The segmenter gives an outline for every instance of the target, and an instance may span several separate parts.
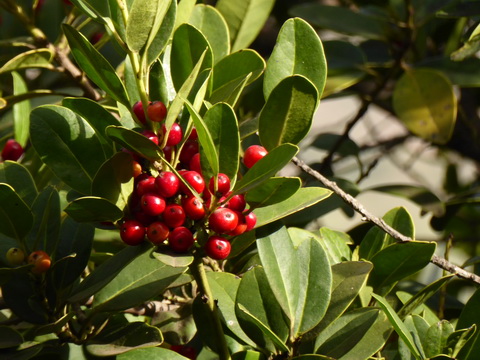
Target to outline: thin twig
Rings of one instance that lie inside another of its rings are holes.
[[[363,216],[363,220],[371,222],[384,231],[393,238],[401,242],[415,241],[411,238],[402,234],[387,224],[386,224],[384,220],[373,215],[357,200],[352,196],[344,191],[334,182],[329,180],[320,173],[312,168],[296,157],[293,157],[292,162],[305,172],[313,177],[340,197],[350,206],[356,211]],[[480,276],[467,271],[443,258],[436,255],[433,255],[430,262],[443,269],[463,279],[469,280],[474,282],[480,284]]]

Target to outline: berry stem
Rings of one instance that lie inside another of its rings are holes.
[[[206,303],[210,311],[210,315],[213,321],[215,336],[218,342],[219,350],[219,358],[222,360],[230,360],[231,358],[225,338],[221,321],[219,314],[217,305],[208,282],[201,254],[197,252],[194,258],[194,262],[190,265],[191,271],[199,287],[202,296],[206,299]]]

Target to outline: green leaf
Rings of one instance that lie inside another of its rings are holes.
[[[105,58],[88,40],[85,36],[69,25],[63,23],[62,27],[66,36],[71,49],[72,54],[79,65],[91,80],[115,100],[129,107],[129,101],[123,84],[111,64]]]
[[[351,10],[347,7],[322,5],[315,3],[307,3],[290,8],[291,15],[300,17],[317,27],[327,28],[338,32],[363,37],[368,39],[385,40],[389,31],[389,24],[386,18],[377,15],[373,13],[362,12]]]
[[[236,352],[236,353],[232,355],[232,360],[264,360],[265,358],[263,354],[262,353],[251,350],[248,350],[244,351]]]
[[[111,281],[131,262],[139,256],[151,250],[151,244],[145,243],[138,246],[128,246],[123,249],[97,267],[79,284],[75,287],[69,299],[70,303],[80,302],[84,301],[99,291]]]
[[[274,352],[278,349],[285,351],[289,351],[285,344],[289,334],[289,326],[286,322],[281,308],[276,298],[269,285],[265,272],[262,268],[256,267],[244,274],[237,292],[236,305],[236,315],[240,325],[245,333],[253,340],[258,347]]]
[[[30,113],[31,108],[28,100],[23,101],[13,105],[14,127],[15,139],[21,146],[25,147],[27,143],[29,135]],[[13,89],[14,95],[25,93],[28,91],[27,84],[20,75],[16,72],[12,72],[13,82]]]
[[[307,79],[302,76],[294,75],[281,80],[272,91],[270,96],[260,114],[259,123],[259,134],[261,143],[268,151],[280,145],[286,143],[298,144],[307,134],[311,127],[314,114],[318,98],[318,93],[314,85]]]
[[[404,323],[400,319],[394,310],[387,301],[387,300],[380,296],[376,294],[371,294],[377,301],[379,305],[383,310],[397,333],[400,337],[405,343],[408,347],[413,356],[418,360],[423,360],[418,350],[410,333],[406,328]]]
[[[107,127],[111,125],[120,126],[120,122],[108,111],[103,106],[92,100],[84,98],[65,98],[62,102],[63,106],[73,111],[79,115],[91,125],[99,139],[106,155],[109,156],[113,155],[114,150],[111,139],[106,136],[105,131]]]
[[[410,334],[416,347],[418,350],[422,359],[426,358],[424,350],[425,339],[429,326],[427,322],[421,317],[417,315],[408,315],[405,320],[404,323],[406,329]],[[402,358],[406,358],[410,359],[414,356],[412,356],[408,346],[402,339],[399,339],[398,344],[398,350]]]
[[[105,162],[94,177],[92,184],[92,195],[104,198],[108,200],[119,208],[122,209],[126,207],[128,203],[128,200],[133,191],[133,160],[130,154],[123,152],[118,152]]]
[[[10,327],[2,325],[1,327],[0,325],[0,349],[4,349],[18,346],[24,342],[22,335],[18,332]]]
[[[126,29],[126,41],[130,50],[137,53],[141,51],[144,46],[148,47],[155,37],[160,27],[170,5],[171,0],[166,1],[162,0],[135,0],[130,9]]]
[[[0,183],[0,233],[18,240],[22,239],[30,230],[33,224],[33,214],[28,206],[20,197],[10,185],[2,183]]]
[[[453,326],[447,320],[443,320],[433,325],[428,329],[426,336],[425,353],[426,357],[433,357],[436,355],[444,353],[444,349],[446,348],[448,338],[454,331]]]
[[[20,54],[12,58],[7,62],[0,68],[0,74],[24,69],[33,68],[43,68],[51,70],[55,69],[51,63],[53,56],[50,50],[46,49],[38,49],[34,50],[30,50]]]
[[[90,196],[78,198],[72,202],[63,210],[76,221],[81,223],[86,222],[105,222],[109,221],[113,222],[121,219],[124,215],[123,211],[114,204],[108,200],[100,197]]]
[[[62,223],[60,230],[59,241],[55,252],[54,261],[60,261],[54,265],[53,272],[53,284],[56,289],[63,289],[75,282],[81,275],[85,269],[89,260],[92,248],[93,239],[95,230],[92,225],[78,223],[69,217],[66,217]],[[73,255],[76,256],[65,258],[65,257]]]
[[[455,331],[448,337],[446,348],[446,352],[452,355],[453,358],[457,357],[459,353],[468,342],[474,335],[476,328],[476,324],[466,329],[463,329]]]
[[[127,149],[132,151],[152,161],[159,160],[161,159],[160,151],[160,147],[143,135],[135,131],[119,126],[109,126],[106,130],[107,136]]]
[[[46,105],[34,109],[31,114],[30,135],[32,144],[42,160],[55,174],[59,178],[72,188],[87,195],[90,191],[93,177],[101,165],[106,160],[102,146],[94,130],[86,121],[69,109],[52,105]]]
[[[175,89],[179,90],[187,79],[192,73],[199,60],[203,58],[198,72],[213,66],[213,58],[212,51],[209,44],[201,32],[191,25],[187,24],[181,24],[175,32],[172,41],[171,58],[170,62],[171,66],[171,75]]]
[[[394,243],[396,240],[377,227],[373,227],[365,236],[361,243],[359,251],[359,258],[369,260],[378,252],[390,244]],[[382,219],[385,223],[404,235],[413,239],[415,238],[413,221],[408,211],[403,207],[397,207],[387,212]]]
[[[161,359],[176,360],[186,360],[189,359],[173,351],[160,347],[151,347],[153,348],[138,349],[134,350],[118,355],[115,359],[122,360],[136,360],[140,359],[145,360],[157,360]]]
[[[153,39],[149,39],[149,43],[147,51],[147,64],[150,65],[154,63],[159,57],[165,49],[170,39],[173,32],[176,18],[177,8],[177,1],[170,1],[170,5],[154,38]],[[154,26],[158,26],[155,23]]]
[[[325,248],[331,264],[335,264],[343,262],[352,260],[352,252],[347,244],[353,244],[353,241],[348,234],[330,229],[325,227],[321,227],[319,231],[321,245]]]
[[[263,86],[265,99],[268,99],[273,91],[282,80],[293,75],[301,75],[310,80],[317,90],[319,99],[325,86],[327,71],[327,66],[324,52],[322,44],[315,30],[306,22],[299,18],[293,18],[286,21],[283,25],[277,38],[276,44],[268,61]]]
[[[393,94],[393,105],[395,113],[404,124],[411,132],[425,140],[438,144],[445,144],[451,138],[455,124],[457,111],[457,101],[453,91],[452,85],[446,76],[442,73],[438,71],[429,69],[410,69],[403,74],[396,84]]]
[[[412,242],[397,243],[391,244],[372,257],[371,261],[374,265],[374,269],[371,274],[369,280],[369,285],[380,291],[400,280],[405,278],[419,271],[429,264],[429,262],[436,248],[436,244],[432,242],[428,242],[410,241]]]
[[[268,152],[269,153],[252,166],[245,174],[241,180],[237,182],[233,190],[235,194],[246,192],[252,189],[276,174],[279,171],[287,164],[288,164],[298,151],[298,147],[291,144],[283,144]]]
[[[309,187],[305,188],[301,188],[292,196],[286,200],[275,204],[253,210],[257,217],[257,223],[256,227],[260,227],[264,225],[275,221],[313,205],[329,197],[332,192],[324,188],[316,187]]]
[[[214,63],[216,63],[223,58],[229,53],[230,49],[229,35],[227,23],[218,10],[211,6],[201,4],[197,4],[194,8],[188,22],[199,30],[204,35],[211,47],[214,59]]]
[[[278,203],[287,200],[299,190],[301,186],[301,182],[300,178],[294,177],[289,178],[285,177],[272,177],[264,182],[260,185],[250,190],[246,195],[246,200],[250,207],[261,207]]]
[[[254,40],[260,32],[264,25],[274,5],[275,0],[245,0],[241,1],[231,0],[219,0],[215,6],[225,18],[229,28],[230,37],[232,44],[232,52],[248,47]]]
[[[17,162],[9,161],[5,161],[0,164],[0,183],[4,183],[9,184],[22,199],[27,205],[31,206],[36,198],[38,192],[34,181],[32,176],[28,170],[21,164]]]
[[[172,267],[160,262],[152,253],[154,249],[151,249],[141,254],[128,264],[104,287],[97,293],[94,299],[93,306],[93,310],[107,312],[127,309],[148,300],[161,293],[183,273],[188,269],[186,268]]]
[[[123,354],[138,349],[155,347],[161,345],[163,338],[161,331],[157,328],[149,325],[143,322],[137,321],[138,322],[127,323],[121,327],[108,324],[105,329],[86,344],[86,349],[91,355],[104,357],[107,356],[113,356]]]

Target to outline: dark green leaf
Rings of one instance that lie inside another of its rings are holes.
[[[265,358],[263,354],[262,353],[251,350],[248,350],[244,351],[238,352],[232,355],[232,360],[265,360]]]
[[[348,245],[353,243],[352,239],[345,233],[337,231],[325,227],[321,227],[319,231],[320,238],[320,242],[326,251],[329,258],[331,265],[335,264],[340,263],[344,261],[348,261],[352,260],[352,252]]]
[[[147,64],[151,65],[157,60],[164,50],[168,43],[171,38],[174,28],[176,16],[177,8],[177,1],[170,1],[170,5],[154,38],[149,40],[149,45],[147,51]],[[158,26],[155,23],[154,26]],[[156,98],[150,97],[154,99]]]
[[[10,348],[12,347],[16,347],[22,343],[24,342],[22,335],[11,327],[2,325],[1,327],[0,325],[0,349]]]
[[[29,99],[24,101],[20,102],[13,105],[14,127],[15,140],[19,143],[24,147],[26,146],[29,136],[30,112],[30,108],[31,110]],[[13,82],[13,89],[14,95],[18,95],[27,92],[28,90],[26,82],[23,79],[17,72],[12,72]]]
[[[0,74],[23,69],[30,68],[43,68],[53,70],[54,68],[51,63],[53,56],[50,50],[46,49],[38,49],[34,50],[30,50],[20,54],[12,58],[7,62],[0,68]]]
[[[300,178],[292,177],[293,178],[281,177],[272,177],[264,182],[260,185],[250,190],[246,195],[246,200],[250,207],[256,207],[254,208],[275,204],[288,199],[296,193],[301,188],[301,182]]]
[[[454,331],[453,327],[447,320],[443,320],[433,325],[428,329],[426,336],[425,353],[426,357],[433,357],[436,355],[444,353],[444,349],[446,348],[448,338]]]
[[[161,151],[158,145],[153,142],[143,135],[135,131],[119,126],[109,126],[106,130],[106,135],[127,149],[132,151],[152,161],[159,160],[161,159],[160,153]]]
[[[79,198],[70,203],[65,209],[64,211],[76,221],[81,223],[86,222],[114,222],[120,219],[124,216],[123,211],[114,204],[108,200],[100,197],[89,196]]]
[[[9,184],[22,199],[27,205],[31,206],[33,203],[37,195],[37,189],[34,181],[31,175],[27,169],[21,164],[17,162],[9,161],[5,161],[0,164],[0,183],[4,183]]]
[[[2,183],[0,183],[0,233],[18,240],[22,239],[30,230],[33,224],[33,215],[28,205],[24,202],[10,185]]]
[[[173,351],[160,347],[155,347],[151,348],[139,349],[127,352],[116,357],[116,359],[121,360],[136,360],[140,359],[145,360],[157,360],[161,359],[176,360],[186,360],[189,359]]]
[[[298,144],[307,134],[311,126],[318,99],[318,92],[313,84],[307,79],[302,76],[294,75],[285,78],[278,83],[272,92],[260,114],[259,123],[259,134],[262,145],[269,151],[282,144],[287,143]]]

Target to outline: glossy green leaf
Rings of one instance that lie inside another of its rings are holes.
[[[228,175],[231,180],[231,184],[234,185],[238,171],[239,163],[238,153],[240,148],[240,143],[237,119],[234,111],[231,106],[224,103],[218,103],[207,110],[203,120],[211,136],[218,158],[218,168],[219,172]],[[206,154],[202,144],[201,153],[202,157]],[[208,172],[203,175],[208,176]]]
[[[422,359],[426,358],[424,350],[424,346],[426,341],[426,336],[429,326],[427,322],[421,317],[417,315],[408,315],[404,321],[405,328],[410,334],[417,349]],[[406,358],[411,359],[413,357],[409,348],[407,344],[401,339],[399,339],[398,344],[398,351],[401,358]]]
[[[151,251],[151,244],[145,243],[138,246],[128,246],[123,249],[97,267],[79,284],[75,287],[69,299],[71,303],[84,301],[99,291],[113,279],[131,262],[139,256]]]
[[[187,360],[187,358],[181,355],[176,352],[160,347],[152,347],[150,348],[138,349],[134,350],[118,355],[115,359],[122,360],[136,360],[140,359],[145,360],[157,360],[161,359],[176,360]]]
[[[91,80],[115,100],[128,107],[129,103],[125,88],[111,64],[107,61],[103,55],[98,52],[85,36],[69,25],[63,23],[62,27],[69,43],[73,55],[78,64]]]
[[[240,339],[247,344],[254,346],[254,344],[241,328],[238,322],[235,312],[235,302],[237,295],[238,288],[240,284],[241,279],[233,274],[222,272],[208,272],[207,277],[212,293],[216,300],[223,322],[228,329]]]
[[[33,224],[33,214],[28,206],[20,197],[10,185],[4,183],[0,183],[0,233],[18,240],[22,239],[30,230]]]
[[[143,322],[139,321],[128,323],[121,327],[108,325],[100,334],[96,336],[86,344],[86,350],[91,354],[95,356],[114,356],[129,352],[133,350],[159,346],[163,341],[163,337],[161,332],[158,328],[149,325]]]
[[[3,349],[12,347],[16,347],[22,343],[24,342],[22,335],[11,327],[2,325],[1,327],[0,325],[0,349]]]
[[[168,43],[171,38],[174,28],[176,18],[177,10],[177,1],[170,1],[170,4],[161,24],[154,38],[149,41],[149,45],[147,51],[147,64],[151,65],[156,61],[165,49]]]
[[[29,100],[24,101],[20,102],[13,105],[14,127],[15,140],[19,143],[24,147],[27,143],[29,137],[29,133],[30,113],[31,108]],[[20,75],[16,72],[12,72],[13,82],[13,89],[14,95],[25,93],[28,91],[27,84]]]
[[[457,101],[453,91],[452,85],[445,75],[435,70],[427,69],[410,69],[403,74],[396,84],[393,94],[393,105],[395,113],[398,117],[411,132],[425,140],[438,144],[446,144],[452,135],[455,124],[457,111]]]
[[[362,259],[370,260],[375,254],[390,244],[394,243],[396,240],[377,227],[373,227],[366,235],[362,241],[359,251],[359,257]],[[385,223],[404,235],[414,239],[415,237],[413,221],[408,211],[403,207],[397,207],[387,212],[382,219]]]
[[[30,50],[20,54],[12,58],[3,65],[0,69],[0,74],[29,68],[43,68],[53,70],[54,68],[51,63],[53,56],[50,50],[46,49],[37,49],[35,50]]]
[[[112,280],[96,294],[93,304],[93,309],[97,311],[113,311],[126,309],[148,300],[161,293],[183,273],[188,268],[171,267],[161,262],[152,255],[153,249],[143,253],[138,256],[121,270]]]
[[[246,0],[242,1],[230,0],[219,0],[215,6],[225,18],[229,28],[230,37],[232,44],[232,52],[248,47],[254,40],[260,32],[264,25],[274,5],[275,0]]]
[[[346,311],[358,295],[361,290],[365,285],[368,277],[373,267],[372,263],[366,262],[356,262],[350,261],[348,262],[344,262],[333,265],[331,270],[332,274],[332,278],[331,297],[329,305],[323,318],[319,324],[313,330],[313,336],[317,334],[328,326]]]
[[[55,261],[59,261],[53,269],[53,284],[56,289],[62,289],[70,285],[80,277],[86,267],[90,257],[95,229],[89,224],[82,224],[78,223],[69,217],[66,217],[62,223],[60,230],[59,239],[54,258]],[[76,256],[65,258],[65,257],[73,255]]]
[[[413,242],[397,243],[391,244],[372,257],[371,261],[374,265],[374,269],[371,274],[369,280],[369,284],[378,290],[383,289],[406,277],[415,273],[427,266],[436,248],[436,244],[432,242],[425,242],[411,241]]]
[[[9,161],[5,161],[0,164],[0,183],[4,183],[9,184],[22,199],[27,205],[31,206],[33,203],[37,195],[37,189],[33,178],[29,171],[21,164],[17,162]]]
[[[318,94],[318,98],[321,97],[325,85],[327,72],[327,66],[324,52],[322,44],[315,30],[305,21],[299,18],[294,18],[286,21],[283,25],[277,38],[277,41],[271,55],[268,60],[263,86],[264,95],[267,100],[273,90],[280,84],[282,80],[293,75],[301,75],[308,79],[316,87]]]
[[[388,33],[389,24],[386,18],[377,15],[379,13],[370,13],[351,10],[346,7],[322,5],[315,3],[308,3],[293,7],[290,11],[291,15],[300,17],[317,27],[326,28],[338,32],[362,37],[370,39],[384,40]]]
[[[291,144],[283,144],[268,152],[269,153],[252,166],[245,174],[243,178],[237,182],[234,188],[234,192],[237,194],[249,191],[277,173],[279,171],[287,164],[288,164],[298,151],[298,147]]]
[[[188,254],[180,254],[173,251],[165,244],[158,247],[158,252],[153,252],[153,256],[165,264],[174,267],[186,267],[192,263],[194,259],[192,255],[187,253]]]
[[[196,4],[196,0],[180,0],[178,6],[177,17],[175,25],[175,29],[176,28],[182,24],[187,23]]]
[[[118,152],[104,163],[95,176],[92,183],[92,195],[104,198],[108,200],[122,210],[128,204],[128,200],[133,191],[133,160],[130,154],[123,152]]]
[[[90,191],[93,177],[101,165],[106,160],[102,146],[92,127],[84,120],[69,109],[58,106],[46,105],[34,109],[31,114],[30,135],[32,144],[42,160],[55,174],[59,178],[72,188],[87,195]]]
[[[26,244],[29,249],[42,249],[51,255],[55,250],[57,245],[61,221],[61,212],[60,197],[58,191],[52,186],[48,186],[38,195],[33,204],[31,209],[34,216],[34,220],[32,228],[26,238]]]
[[[106,136],[105,131],[108,126],[112,125],[119,126],[121,125],[117,119],[101,105],[94,101],[86,98],[66,98],[62,100],[62,105],[80,115],[84,120],[88,122],[95,131],[101,143],[106,155],[109,156],[113,155],[113,145],[111,139]]]
[[[146,137],[138,132],[119,126],[109,126],[106,130],[107,136],[124,147],[152,161],[159,160],[161,159],[159,146],[154,143]]]
[[[395,330],[400,337],[405,343],[408,347],[413,356],[418,360],[423,360],[418,350],[410,333],[406,328],[404,324],[400,319],[393,308],[389,304],[386,299],[376,294],[371,294],[377,301],[379,305],[384,311]]]
[[[272,92],[260,114],[259,123],[259,136],[262,144],[268,151],[282,144],[287,143],[298,144],[307,134],[311,127],[318,99],[318,93],[314,85],[307,79],[302,76],[293,75],[285,78],[278,83]]]
[[[320,242],[326,251],[329,258],[331,265],[343,262],[352,260],[352,252],[348,245],[349,244],[353,244],[353,241],[348,234],[330,229],[325,227],[321,227],[319,231],[320,238]]]
[[[199,61],[204,55],[199,72],[205,69],[213,67],[213,58],[212,51],[207,41],[201,32],[191,25],[187,24],[183,24],[178,27],[173,36],[170,62],[171,66],[171,73],[173,82],[175,89],[179,90],[190,75]],[[204,56],[205,49],[207,50]]]
[[[275,204],[288,199],[296,193],[301,188],[301,182],[300,178],[292,177],[272,177],[264,182],[260,185],[250,190],[246,195],[246,200],[250,207],[256,207],[254,208]]]
[[[211,6],[201,4],[197,4],[194,8],[188,22],[199,30],[204,35],[211,47],[213,53],[214,63],[216,63],[223,58],[229,53],[230,49],[229,35],[227,23],[218,10]]]
[[[284,342],[288,339],[289,328],[277,299],[270,288],[265,272],[262,268],[256,267],[244,274],[237,292],[236,305],[236,315],[240,325],[245,333],[260,347],[273,352],[277,349],[284,351],[289,351]]]
[[[108,200],[100,197],[92,196],[78,198],[72,202],[63,210],[77,222],[113,222],[121,219],[124,215],[123,211],[114,204]]]
[[[264,355],[260,352],[255,351],[251,350],[248,350],[244,351],[238,352],[232,355],[232,360],[265,360],[265,359]]]
[[[426,336],[425,353],[426,357],[432,357],[436,355],[442,354],[446,347],[448,338],[454,331],[453,327],[447,320],[443,320],[433,325],[428,329]]]
[[[144,46],[148,47],[155,37],[160,27],[169,7],[171,0],[166,1],[164,0],[135,0],[130,8],[126,28],[126,41],[130,50],[137,53],[141,51]]]
[[[150,98],[154,99],[158,99],[166,104],[169,102],[169,86],[166,80],[166,74],[161,61],[155,61],[150,69],[149,76],[149,94]],[[135,99],[140,98],[136,96]]]
[[[297,212],[315,204],[329,197],[332,192],[328,189],[317,187],[309,187],[305,188],[301,188],[292,196],[286,200],[275,204],[256,209],[254,211],[257,217],[257,227],[260,227],[264,225],[275,221]]]

